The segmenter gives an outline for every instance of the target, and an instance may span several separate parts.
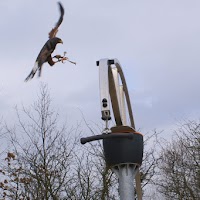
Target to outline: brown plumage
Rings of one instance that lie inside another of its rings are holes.
[[[58,31],[58,29],[61,24],[63,20],[64,13],[64,9],[61,3],[59,1],[58,3],[60,11],[60,17],[57,23],[56,22],[56,26],[49,32],[49,37],[50,39],[55,37]]]
[[[59,1],[58,3],[60,11],[60,17],[54,28],[49,32],[49,40],[45,43],[37,57],[35,64],[33,68],[30,73],[25,80],[26,81],[28,81],[33,78],[36,72],[38,71],[38,76],[40,77],[41,75],[42,67],[45,62],[48,62],[49,65],[52,66],[57,62],[59,62],[59,60],[55,62],[52,59],[52,53],[53,53],[55,49],[57,44],[59,43],[63,43],[61,39],[56,37],[56,35],[58,31],[58,29],[61,24],[63,20],[64,13],[64,9],[61,3]]]

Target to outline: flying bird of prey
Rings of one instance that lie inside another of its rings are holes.
[[[49,65],[52,66],[56,63],[61,61],[68,60],[68,58],[64,56],[57,55],[57,57],[54,57],[58,59],[57,61],[53,61],[52,57],[52,53],[53,53],[58,43],[63,43],[63,42],[60,38],[56,37],[56,35],[58,31],[58,29],[61,24],[63,20],[64,13],[64,9],[61,3],[59,1],[58,3],[60,11],[60,17],[54,28],[49,32],[49,38],[42,48],[35,62],[35,64],[32,70],[25,80],[26,81],[27,81],[33,78],[36,72],[38,71],[38,76],[40,77],[41,75],[42,67],[45,62],[48,62]]]

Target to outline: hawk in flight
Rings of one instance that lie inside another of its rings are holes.
[[[58,31],[58,29],[61,24],[63,20],[64,13],[64,9],[61,3],[59,1],[58,3],[60,11],[60,17],[54,28],[49,32],[49,38],[42,48],[35,62],[35,64],[33,68],[30,73],[25,80],[25,82],[26,82],[32,79],[38,70],[38,76],[40,77],[41,75],[42,67],[45,62],[48,62],[49,65],[52,66],[56,63],[61,61],[68,60],[68,61],[73,63],[76,64],[75,62],[69,61],[67,57],[65,57],[66,52],[64,52],[64,56],[57,55],[55,56],[52,58],[52,54],[54,51],[58,43],[63,43],[63,42],[60,38],[56,37],[56,35]],[[54,58],[58,59],[56,60],[58,61],[53,61],[53,59]]]

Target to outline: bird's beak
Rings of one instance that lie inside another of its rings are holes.
[[[61,40],[58,42],[63,44],[63,41]]]

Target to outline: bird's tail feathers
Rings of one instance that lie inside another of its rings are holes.
[[[38,69],[38,62],[35,62],[35,64],[33,68],[30,73],[24,81],[26,82],[33,78]]]

